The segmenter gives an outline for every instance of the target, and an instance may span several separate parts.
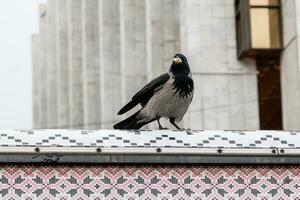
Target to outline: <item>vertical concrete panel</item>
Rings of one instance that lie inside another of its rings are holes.
[[[257,129],[259,126],[259,121],[257,120],[257,116],[259,116],[259,108],[257,105],[258,99],[258,92],[257,77],[257,73],[252,73],[246,74],[243,76],[244,82],[243,92],[245,103],[244,102],[245,118],[245,127],[246,127],[251,130]]]
[[[216,112],[217,120],[216,118],[217,124],[217,129],[224,129],[228,130],[230,128],[229,113],[230,106],[229,97],[229,89],[228,91],[229,80],[228,76],[220,75],[219,77],[218,75],[215,81],[216,83],[216,97],[215,95],[216,101]]]
[[[281,70],[281,81],[282,93],[283,121],[284,129],[291,129],[296,130],[300,128],[300,122],[298,118],[300,115],[300,107],[299,103],[300,99],[299,76],[298,65],[299,67],[299,57],[297,56],[298,50],[298,43],[296,39],[286,47],[282,57]]]
[[[137,91],[143,87],[146,82],[147,78],[147,74],[146,41],[146,23],[145,0],[127,0],[125,1],[120,1],[120,6],[121,48],[121,62],[122,84],[122,97],[123,103],[128,102],[131,98]]]
[[[215,129],[233,129],[237,128],[246,129],[257,129],[259,120],[257,92],[252,91],[257,89],[256,69],[254,60],[238,61],[236,55],[235,27],[234,10],[234,1],[188,0],[183,0],[179,2],[180,12],[180,22],[181,44],[182,52],[188,56],[192,71],[194,72],[194,77],[195,83],[201,83],[201,87],[195,87],[195,95],[187,119],[193,114],[193,118],[197,117],[200,125],[192,123],[192,128]],[[253,75],[250,82],[246,84],[243,83],[250,80],[244,78],[249,73]],[[246,102],[250,99],[254,99],[252,104]],[[197,115],[194,115],[195,111],[197,111]]]
[[[121,73],[120,50],[120,23],[119,8],[120,0],[99,0],[100,30],[100,55],[101,77],[101,128],[106,128],[111,129],[113,124],[115,124],[119,119],[117,113],[121,106],[122,99],[121,92]]]
[[[203,82],[207,85],[202,88],[203,89],[202,93],[203,103],[203,107],[202,109],[203,113],[204,129],[217,129],[217,106],[216,91],[217,83],[213,80],[214,76],[206,75],[202,75]],[[199,92],[200,91],[196,88],[195,92]],[[206,86],[210,85],[209,86],[209,87]]]
[[[294,39],[295,39],[297,33],[296,18],[296,10],[295,6],[296,2],[295,0],[284,0],[286,1],[282,1],[282,11],[283,19],[282,17],[283,23],[283,42],[285,47]]]
[[[230,104],[229,111],[230,127],[234,127],[234,129],[243,129],[245,126],[245,114],[244,105],[243,105],[245,100],[244,98],[243,91],[242,93],[244,87],[243,82],[243,76],[231,75],[227,78],[229,78],[229,89],[228,87],[229,93],[229,100]],[[252,100],[255,101],[255,99]]]
[[[154,0],[150,2],[150,10],[151,32],[151,36],[150,41],[146,41],[151,43],[151,61],[150,66],[151,72],[148,76],[150,80],[163,73],[167,72],[171,64],[172,57],[177,53],[180,52],[180,36],[179,13],[179,0]]]
[[[57,85],[58,87],[57,80],[58,82],[57,73],[57,22],[58,0],[49,0],[47,5],[48,9],[48,19],[47,40],[45,40],[47,44],[47,109],[48,107],[47,114],[47,127],[50,128],[57,128],[57,113],[58,106],[57,102],[58,98],[57,93]]]
[[[295,14],[295,20],[296,38],[295,38],[297,41],[297,52],[298,64],[297,62],[298,68],[298,74],[300,71],[300,2],[295,0],[294,3],[295,6],[290,8],[291,10],[291,14],[294,10]],[[291,31],[292,33],[293,29],[289,29],[291,30],[284,32],[286,33]],[[300,83],[298,80],[297,85],[300,85]],[[292,20],[292,14],[290,17],[290,20]],[[285,22],[287,21],[286,19]],[[288,27],[291,28],[293,27]],[[288,28],[287,26],[286,28]]]
[[[38,55],[39,55],[39,75],[38,79],[39,83],[39,91],[40,91],[38,99],[39,103],[38,114],[40,121],[39,128],[47,128],[47,115],[48,111],[47,84],[47,78],[48,74],[47,67],[47,44],[48,26],[48,22],[49,16],[48,11],[47,4],[41,4],[39,8],[39,37],[40,39]]]
[[[40,104],[39,100],[40,96],[39,87],[39,81],[38,79],[40,75],[39,72],[39,50],[40,52],[39,45],[39,34],[36,34],[32,35],[32,88],[32,101],[33,99],[32,106],[33,111],[32,114],[33,114],[32,119],[33,128],[39,128],[40,126],[39,108]]]
[[[299,119],[300,113],[300,103],[299,105],[300,97],[300,20],[300,2],[295,0],[286,0],[282,2],[283,26],[284,51],[282,55],[281,66],[281,81],[282,101],[283,119],[283,123],[284,129],[300,129],[300,123]]]
[[[69,18],[68,16],[69,22],[69,94],[70,92],[69,101],[70,123],[70,128],[84,128],[84,105],[83,82],[83,51],[82,53],[83,46],[83,42],[82,15],[83,17],[82,10],[82,0],[68,0],[69,14]]]
[[[101,106],[100,97],[100,76],[99,55],[100,57],[99,48],[99,4],[98,0],[84,0],[83,3],[83,54],[84,78],[84,112],[85,128],[90,129],[96,129],[101,127],[101,113],[100,104]]]
[[[205,124],[204,119],[203,117],[205,108],[204,105],[204,99],[202,98],[205,85],[203,76],[196,74],[193,75],[195,91],[193,99],[193,103],[191,104],[188,112],[184,118],[184,127],[186,128],[201,129],[203,128]]]
[[[299,103],[300,99],[300,83],[299,74],[300,64],[299,57],[300,53],[299,48],[299,41],[300,21],[299,23],[300,15],[300,2],[293,0],[287,0],[282,2],[283,25],[283,29],[284,51],[282,55],[281,64],[281,83],[282,99],[283,121],[283,125],[284,129],[300,129],[300,123],[297,116],[300,116],[300,107]]]
[[[57,105],[58,107],[58,111],[57,126],[60,128],[70,128],[69,115],[70,117],[69,108],[69,52],[69,42],[68,25],[69,27],[68,14],[69,11],[68,6],[68,0],[58,0],[58,8],[57,6],[58,11],[57,16],[58,20],[57,37],[57,43],[58,47],[57,49],[58,61],[57,65],[58,85],[57,95],[58,93],[58,101]]]

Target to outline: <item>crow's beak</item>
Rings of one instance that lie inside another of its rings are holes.
[[[177,64],[182,64],[182,60],[178,57],[174,58],[173,59],[174,63]]]

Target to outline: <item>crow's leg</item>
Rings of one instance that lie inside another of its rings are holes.
[[[170,120],[169,120],[171,124],[175,126],[177,130],[184,130],[180,128],[175,122],[175,118],[170,118]]]
[[[166,130],[167,128],[162,127],[162,126],[159,120],[161,119],[157,118],[157,121],[159,126],[159,130]]]

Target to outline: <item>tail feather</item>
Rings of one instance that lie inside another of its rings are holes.
[[[138,116],[140,112],[140,110],[134,114],[126,119],[118,123],[113,126],[114,129],[139,129],[143,126],[153,121],[155,120],[153,120],[142,122],[141,122],[139,117]]]

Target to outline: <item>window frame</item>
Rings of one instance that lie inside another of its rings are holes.
[[[282,21],[282,17],[281,0],[278,0],[278,5],[250,5],[250,0],[235,0],[234,4],[235,8],[235,15],[236,37],[236,41],[237,55],[238,59],[242,59],[246,57],[255,57],[253,58],[259,57],[266,59],[275,57],[278,58],[283,48],[283,42]],[[278,16],[279,30],[279,38],[280,48],[252,48],[251,27],[251,18],[250,14],[251,8],[258,8],[277,9],[279,17]]]

